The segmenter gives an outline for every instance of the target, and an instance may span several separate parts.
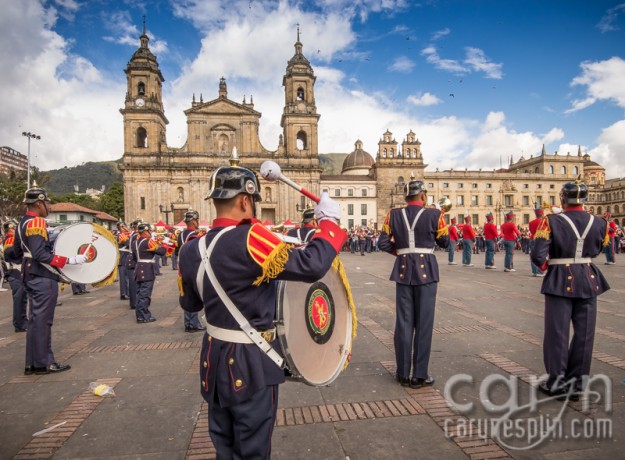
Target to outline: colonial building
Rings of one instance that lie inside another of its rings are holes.
[[[188,130],[186,143],[180,148],[168,147],[166,141],[167,120],[162,99],[163,76],[160,72],[156,56],[150,51],[144,26],[139,47],[126,66],[127,90],[124,107],[120,110],[124,120],[124,147],[123,166],[126,218],[130,220],[139,217],[154,222],[161,219],[164,212],[173,212],[173,222],[179,222],[188,209],[198,210],[203,220],[211,221],[214,217],[213,207],[206,200],[209,176],[218,166],[227,165],[233,147],[237,148],[243,166],[258,172],[264,160],[275,160],[289,178],[316,194],[326,191],[341,204],[344,227],[370,226],[380,227],[388,210],[404,204],[403,187],[412,176],[425,182],[430,203],[447,196],[454,206],[446,217],[457,216],[460,223],[465,215],[470,215],[474,224],[483,225],[487,211],[495,214],[497,223],[502,223],[504,211],[514,210],[519,225],[527,225],[532,218],[534,206],[559,205],[558,194],[563,183],[582,176],[592,189],[589,206],[599,214],[609,209],[622,220],[625,204],[624,181],[605,182],[605,169],[580,152],[547,154],[544,147],[539,155],[510,160],[508,167],[494,170],[442,170],[428,171],[417,135],[411,130],[399,143],[388,129],[378,141],[377,160],[364,150],[361,140],[356,140],[354,151],[347,155],[340,175],[322,175],[318,149],[318,113],[314,94],[315,77],[313,69],[303,53],[298,31],[294,54],[288,62],[282,83],[285,96],[277,151],[270,151],[261,144],[258,133],[261,115],[255,108],[253,100],[238,102],[229,99],[226,79],[220,80],[216,98],[206,102],[193,96],[186,114]],[[277,224],[288,220],[299,221],[302,210],[312,205],[305,197],[283,183],[271,183],[260,178],[262,201],[259,206],[259,219]]]

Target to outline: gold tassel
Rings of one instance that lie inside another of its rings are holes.
[[[178,287],[180,295],[180,296],[184,296],[183,282],[182,277],[181,275],[178,275],[177,280]],[[204,294],[202,293],[201,293],[202,295]]]
[[[608,232],[609,228],[609,224],[608,227],[606,229],[606,233],[604,238],[602,244],[603,247],[607,247],[609,245],[610,241],[610,237]]]
[[[284,266],[288,260],[289,252],[292,249],[293,245],[287,244],[282,242],[276,246],[276,247],[262,264],[263,273],[254,281],[253,285],[258,286],[263,282],[268,282],[276,277],[284,270]]]
[[[117,276],[118,270],[117,265],[115,265],[115,267],[111,274],[109,275],[104,279],[103,280],[96,283],[92,283],[92,286],[96,288],[107,286],[113,283]]]
[[[550,239],[550,231],[546,230],[537,230],[534,235],[534,239],[543,239],[547,240]]]
[[[356,308],[353,298],[350,285],[343,265],[338,255],[334,260],[332,264],[332,269],[337,272],[343,284],[346,294],[348,302],[349,307],[351,311],[352,317],[352,343],[357,334],[357,328],[358,324]],[[345,363],[343,370],[346,369],[349,364],[350,359],[351,355],[351,346],[350,348],[348,358]]]
[[[443,236],[448,236],[449,234],[448,227],[444,227],[437,230],[436,238],[439,238]]]

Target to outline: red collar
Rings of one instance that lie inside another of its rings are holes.
[[[420,201],[410,201],[412,202],[407,202],[407,206],[417,206],[424,207],[424,203]]]
[[[187,229],[190,230],[196,230],[197,228],[195,226],[187,225]]]
[[[249,219],[236,220],[229,218],[221,217],[223,218],[217,218],[213,219],[212,228],[220,227],[219,228],[239,225],[244,222],[248,222],[253,224],[262,222],[257,219],[253,218]]]
[[[584,211],[583,206],[579,205],[580,206],[573,206],[569,207],[563,211],[566,211],[564,212],[573,211]]]
[[[30,212],[26,212],[27,217],[28,216],[35,217],[39,217],[37,213],[32,212],[28,211]]]

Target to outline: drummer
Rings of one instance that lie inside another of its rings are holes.
[[[65,371],[70,369],[70,365],[56,362],[51,345],[52,326],[55,308],[57,304],[59,275],[55,268],[62,268],[67,264],[75,264],[82,265],[86,260],[86,256],[79,254],[69,257],[54,254],[48,235],[45,218],[49,213],[49,199],[45,190],[40,188],[31,188],[26,191],[23,202],[27,205],[27,213],[21,220],[18,226],[13,247],[8,250],[12,257],[26,259],[22,266],[22,276],[30,305],[30,316],[27,329],[25,375],[40,375]]]
[[[238,311],[263,338],[263,343],[277,345],[274,326],[277,280],[293,280],[313,282],[323,277],[343,245],[347,235],[339,228],[340,206],[325,193],[314,210],[320,222],[308,245],[301,250],[295,251],[256,219],[256,203],[261,200],[258,181],[254,173],[231,160],[231,166],[218,168],[210,178],[211,189],[208,198],[213,200],[217,215],[206,237],[189,241],[180,249],[180,303],[186,311],[205,311],[208,330],[202,344],[200,372],[202,397],[208,402],[209,433],[215,446],[218,458],[271,458],[271,436],[275,421],[278,402],[278,385],[285,380],[283,369],[276,363],[280,358],[272,347],[263,351],[249,339],[228,308]],[[221,298],[207,274],[197,282],[198,271],[203,263],[199,248],[207,251],[205,268],[213,272],[215,282],[223,289]]]
[[[126,259],[126,266],[129,285],[128,295],[129,293],[129,303],[130,309],[136,309],[137,285],[134,274],[136,262],[132,249],[134,242],[138,237],[137,229],[139,224],[142,223],[141,219],[137,219],[131,223],[131,232],[128,241],[128,247],[130,251]]]
[[[287,234],[287,236],[293,237],[298,239],[302,244],[306,244],[309,242],[317,227],[317,222],[315,216],[314,209],[307,209],[303,211],[302,220],[302,224],[300,228],[294,228],[290,230]]]
[[[138,237],[133,241],[132,252],[133,256],[136,261],[134,273],[135,280],[137,284],[136,311],[136,320],[139,324],[152,322],[156,321],[149,309],[156,274],[155,270],[157,262],[156,258],[165,254],[166,250],[158,244],[155,240],[151,238],[150,224],[144,223],[138,225],[137,229]]]

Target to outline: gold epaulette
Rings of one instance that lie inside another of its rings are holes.
[[[538,239],[538,238],[547,240],[550,239],[551,230],[548,217],[544,216],[541,220],[534,235],[534,239]]]
[[[606,230],[604,238],[602,244],[603,247],[607,247],[610,243],[610,238],[609,234],[610,226],[609,222],[606,219]]]
[[[150,251],[154,251],[158,249],[160,247],[158,243],[155,241],[151,239],[148,241],[148,245],[147,250]]]
[[[40,217],[36,217],[32,219],[27,223],[25,234],[27,238],[28,237],[38,235],[42,237],[46,240],[48,240],[47,224],[44,218]]]
[[[449,230],[446,224],[444,217],[444,213],[442,211],[441,213],[438,222],[438,226],[437,231],[436,238],[438,238],[449,235]]]
[[[391,235],[390,222],[390,210],[384,221],[382,228],[382,232],[387,233],[385,234]]]
[[[261,224],[254,224],[250,229],[247,240],[247,247],[249,252],[252,257],[262,268],[262,274],[255,280],[254,285],[258,286],[263,282],[268,282],[278,276],[282,272],[287,261],[289,252],[293,246],[285,243],[275,234]]]

